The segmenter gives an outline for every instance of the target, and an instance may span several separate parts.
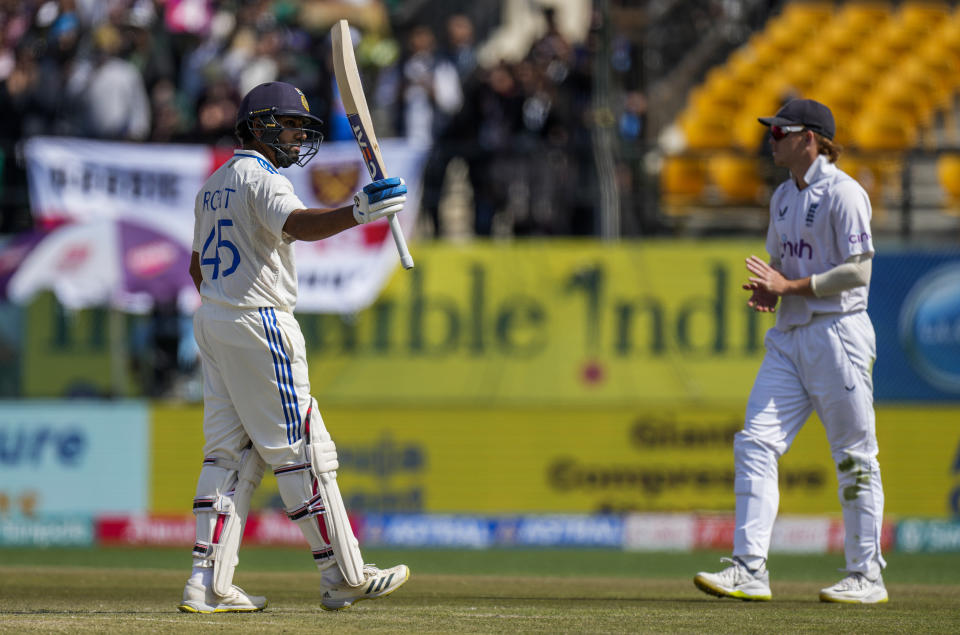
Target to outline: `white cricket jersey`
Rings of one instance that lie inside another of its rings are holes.
[[[771,197],[770,210],[771,219],[767,235],[766,248],[772,259],[780,261],[780,270],[787,279],[798,279],[825,272],[841,264],[854,255],[874,253],[870,224],[871,206],[867,193],[855,180],[829,162],[825,155],[819,155],[805,174],[806,187],[799,191],[793,177],[781,184]],[[808,323],[815,314],[852,312],[867,309],[868,286],[861,286],[827,297],[782,296],[777,315],[777,328],[783,330]]]
[[[282,233],[284,224],[291,211],[307,208],[295,194],[291,182],[264,157],[252,149],[235,150],[234,156],[210,176],[196,197],[193,248],[199,254],[203,279],[200,289],[201,296],[222,305],[245,308],[272,307],[293,309],[297,299],[297,280],[293,248],[294,239]]]

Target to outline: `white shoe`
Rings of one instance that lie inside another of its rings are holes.
[[[861,572],[852,572],[833,586],[821,589],[819,599],[824,602],[845,603],[859,603],[863,604],[884,603],[888,601],[888,594],[881,576],[872,581]]]
[[[241,612],[261,611],[267,606],[266,597],[249,595],[237,586],[233,586],[228,594],[224,596],[216,595],[211,586],[205,586],[195,578],[190,578],[184,589],[182,602],[178,607],[179,611],[194,613]]]
[[[363,566],[364,580],[361,585],[354,587],[349,585],[344,581],[337,584],[322,587],[321,607],[325,610],[340,610],[350,606],[357,601],[383,597],[388,595],[404,584],[408,580],[410,573],[409,568],[402,564],[388,569],[382,570],[373,565],[368,564]]]
[[[695,585],[704,592],[719,597],[728,597],[754,601],[770,601],[772,596],[769,585],[769,575],[764,564],[757,570],[752,572],[738,559],[722,558],[721,562],[729,562],[730,566],[722,571],[715,573],[699,572],[694,579]]]

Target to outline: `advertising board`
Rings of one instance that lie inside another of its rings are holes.
[[[734,509],[732,436],[741,428],[742,412],[732,408],[436,408],[432,409],[320,407],[325,421],[336,443],[341,467],[337,475],[348,509],[357,513],[536,514],[702,511],[726,512]],[[877,422],[887,515],[949,516],[958,513],[960,433],[956,408],[880,407]],[[154,469],[151,512],[175,515],[189,509],[202,460],[201,409],[161,406],[154,412]],[[781,511],[786,514],[831,514],[839,511],[836,475],[823,428],[813,416],[780,463]],[[254,508],[281,508],[275,480],[269,473],[254,497]]]
[[[30,517],[84,515],[115,512],[132,513],[146,511],[149,501],[150,452],[148,445],[148,407],[141,402],[77,401],[40,401],[34,402],[2,401],[0,405],[0,513]]]

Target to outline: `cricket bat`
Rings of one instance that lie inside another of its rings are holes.
[[[388,176],[378,143],[374,131],[367,103],[364,95],[347,20],[341,20],[331,29],[334,71],[341,98],[353,133],[363,155],[366,166],[372,180],[380,180]],[[403,268],[410,269],[415,266],[409,251],[398,219],[395,213],[387,217]]]

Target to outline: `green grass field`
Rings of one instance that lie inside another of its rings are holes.
[[[266,595],[271,603],[263,613],[204,615],[178,613],[175,608],[190,567],[189,554],[179,549],[0,549],[0,632],[252,632],[296,633],[323,630],[336,633],[369,632],[436,633],[634,633],[638,632],[709,633],[863,632],[960,633],[960,554],[890,554],[885,578],[891,598],[889,604],[872,606],[829,605],[817,601],[817,590],[840,578],[841,556],[776,555],[769,561],[774,602],[754,603],[716,599],[697,591],[690,580],[698,570],[718,570],[720,553],[626,553],[608,550],[363,550],[368,560],[386,566],[405,561],[413,571],[409,582],[389,598],[361,603],[337,614],[318,609],[318,576],[307,553],[302,550],[253,548],[243,549],[236,582],[252,593]]]

